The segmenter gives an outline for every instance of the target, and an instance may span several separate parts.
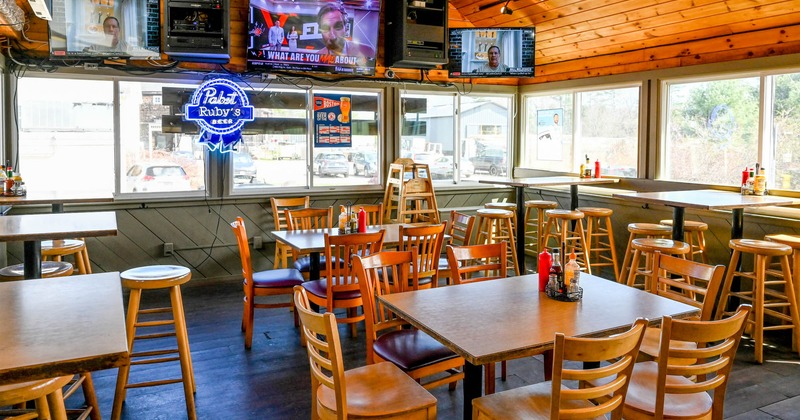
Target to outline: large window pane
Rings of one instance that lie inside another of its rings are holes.
[[[88,195],[110,195],[114,190],[113,84],[109,81],[94,81],[46,78],[25,77],[18,79],[17,101],[19,144],[19,157],[18,168],[29,191],[75,191],[84,192]]]
[[[448,182],[452,183],[455,151],[454,135],[455,103],[455,95],[413,94],[402,94],[401,99],[401,157],[413,159],[416,163],[424,163],[430,166],[434,182]]]
[[[771,115],[772,125],[772,137],[775,147],[775,158],[774,169],[767,167],[769,188],[792,189],[800,189],[800,72],[791,74],[778,75],[771,78],[773,83],[773,107]]]
[[[758,159],[758,137],[760,93],[758,76],[725,80],[667,84],[666,120],[663,151],[659,179],[710,184],[739,186],[741,182],[741,171],[748,166],[753,166]]]
[[[522,166],[536,169],[556,171],[569,171],[574,169],[571,161],[573,136],[573,94],[557,94],[556,95],[534,96],[527,96],[525,100],[526,117],[525,122],[525,138],[522,156]]]
[[[204,147],[197,143],[198,132],[193,123],[184,123],[180,121],[183,107],[196,85],[133,82],[120,82],[119,86],[120,120],[120,146],[121,166],[120,193],[154,193],[181,192],[205,190]]]
[[[507,175],[511,164],[509,118],[509,111],[511,104],[510,97],[472,96],[461,96],[460,106],[461,160],[461,181],[467,179],[476,180]]]

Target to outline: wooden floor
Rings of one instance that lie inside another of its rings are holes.
[[[198,417],[202,419],[306,419],[310,417],[310,383],[306,350],[299,346],[298,332],[293,326],[291,313],[286,309],[257,310],[252,351],[244,351],[241,329],[241,287],[239,282],[210,284],[189,284],[182,289],[197,385],[196,402]],[[728,389],[726,401],[726,419],[800,419],[800,359],[789,351],[788,333],[769,335],[764,365],[753,364],[752,343],[743,339]],[[181,384],[173,384],[158,387],[129,389],[122,419],[179,419],[187,417]],[[543,366],[540,358],[527,358],[508,362],[508,381],[497,380],[498,391],[541,381],[543,376]],[[462,419],[461,383],[454,392],[442,387],[433,391],[438,401],[439,419]],[[104,418],[110,418],[117,371],[109,370],[94,373],[94,380]],[[344,327],[340,327],[347,369],[363,365],[366,356],[363,323],[357,339],[351,339]],[[131,373],[132,381],[160,378],[164,375],[176,375],[179,370],[176,363],[171,367],[150,366]],[[143,297],[143,307],[151,302],[162,304],[168,300],[167,295],[155,290]],[[72,406],[80,401],[67,401]]]

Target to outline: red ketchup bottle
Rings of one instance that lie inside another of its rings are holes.
[[[366,232],[367,224],[367,218],[365,210],[364,211],[363,207],[359,210],[357,218],[358,222],[357,225],[357,229],[358,233],[364,233]]]
[[[544,292],[549,278],[549,274],[552,263],[552,255],[545,249],[539,254],[538,261],[539,290],[539,291]]]
[[[601,178],[600,168],[600,164],[599,159],[595,161],[595,167],[594,178]]]

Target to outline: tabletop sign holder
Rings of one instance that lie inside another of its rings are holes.
[[[545,292],[548,297],[555,300],[567,302],[576,302],[582,300],[583,290],[580,286],[577,291],[572,291],[564,293],[561,293],[549,284],[545,287]]]

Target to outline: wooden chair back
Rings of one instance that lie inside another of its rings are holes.
[[[696,307],[700,309],[700,320],[707,321],[713,319],[714,309],[725,272],[725,266],[721,265],[713,266],[691,260],[668,255],[655,251],[653,258],[655,281],[650,281],[650,292],[674,300]]]
[[[658,366],[655,382],[656,389],[654,406],[655,418],[663,418],[667,395],[682,396],[711,392],[713,401],[710,418],[722,418],[726,387],[738,345],[751,310],[751,305],[740,305],[735,314],[729,318],[713,321],[677,320],[665,315],[662,325],[661,345],[659,353],[668,357],[661,357],[655,362]],[[670,345],[671,340],[697,343],[697,348],[678,348]],[[683,361],[688,359],[695,361],[691,364],[674,363],[675,360]]]
[[[621,419],[624,401],[634,366],[647,323],[645,319],[637,319],[629,331],[608,337],[598,338],[581,338],[567,337],[562,333],[556,333],[555,340],[550,413],[552,419],[567,418],[595,418],[611,413],[611,419]],[[569,368],[564,365],[567,361],[588,362],[609,361],[600,367],[585,369],[581,366],[576,368]],[[588,403],[595,398],[611,395],[608,399],[597,405],[582,404],[579,408],[566,408],[578,406],[568,401],[580,401]],[[570,389],[562,386],[563,381],[579,381],[580,385],[579,389]],[[593,408],[585,408],[589,405]]]
[[[418,255],[418,260],[413,264],[412,269],[417,272],[419,278],[431,278],[431,286],[436,287],[438,283],[438,266],[444,237],[444,233],[446,226],[446,222],[438,224],[419,226],[413,226],[401,225],[399,228],[400,245],[399,250],[408,251],[415,247]]]
[[[288,230],[326,229],[332,227],[333,217],[332,206],[325,208],[307,208],[291,210],[284,210]]]
[[[447,232],[451,239],[450,245],[461,246],[470,245],[476,217],[452,210],[450,216]]]
[[[311,418],[318,418],[316,395],[319,386],[324,386],[333,390],[335,395],[338,418],[343,419],[347,418],[346,392],[343,361],[341,350],[341,345],[335,317],[332,312],[321,314],[311,310],[306,291],[300,286],[294,286],[294,303],[301,321],[301,329],[306,341],[311,374],[312,390],[312,413]]]
[[[507,241],[496,243],[461,246],[447,245],[447,256],[451,277],[456,285],[466,283],[489,280],[507,277]]]
[[[242,273],[244,281],[245,291],[248,297],[252,299],[253,287],[253,271],[249,246],[243,218],[239,216],[235,221],[230,224],[236,238],[242,266]]]
[[[310,206],[310,196],[306,196],[304,197],[282,198],[270,197],[270,198],[275,226],[275,230],[286,230],[288,227],[284,210],[289,209],[306,208]]]
[[[335,295],[341,292],[350,292],[359,290],[358,278],[354,275],[352,268],[352,255],[368,256],[380,252],[382,247],[385,231],[381,230],[377,232],[358,233],[332,236],[326,233],[324,237],[325,245],[325,270],[328,284],[327,297],[327,307],[330,312],[334,307],[333,303]]]
[[[368,256],[362,257],[357,255],[353,257],[353,270],[358,279],[362,297],[366,328],[367,340],[367,364],[375,363],[373,344],[381,333],[388,330],[395,330],[407,325],[407,322],[388,309],[378,298],[389,294],[418,289],[418,277],[411,269],[412,262],[417,260],[416,248],[409,251],[384,251]]]
[[[351,207],[354,211],[358,212],[360,208],[364,208],[367,218],[367,225],[370,226],[382,225],[383,209],[383,202],[376,204],[355,204]],[[347,208],[343,205],[340,205],[340,212],[345,212]]]

